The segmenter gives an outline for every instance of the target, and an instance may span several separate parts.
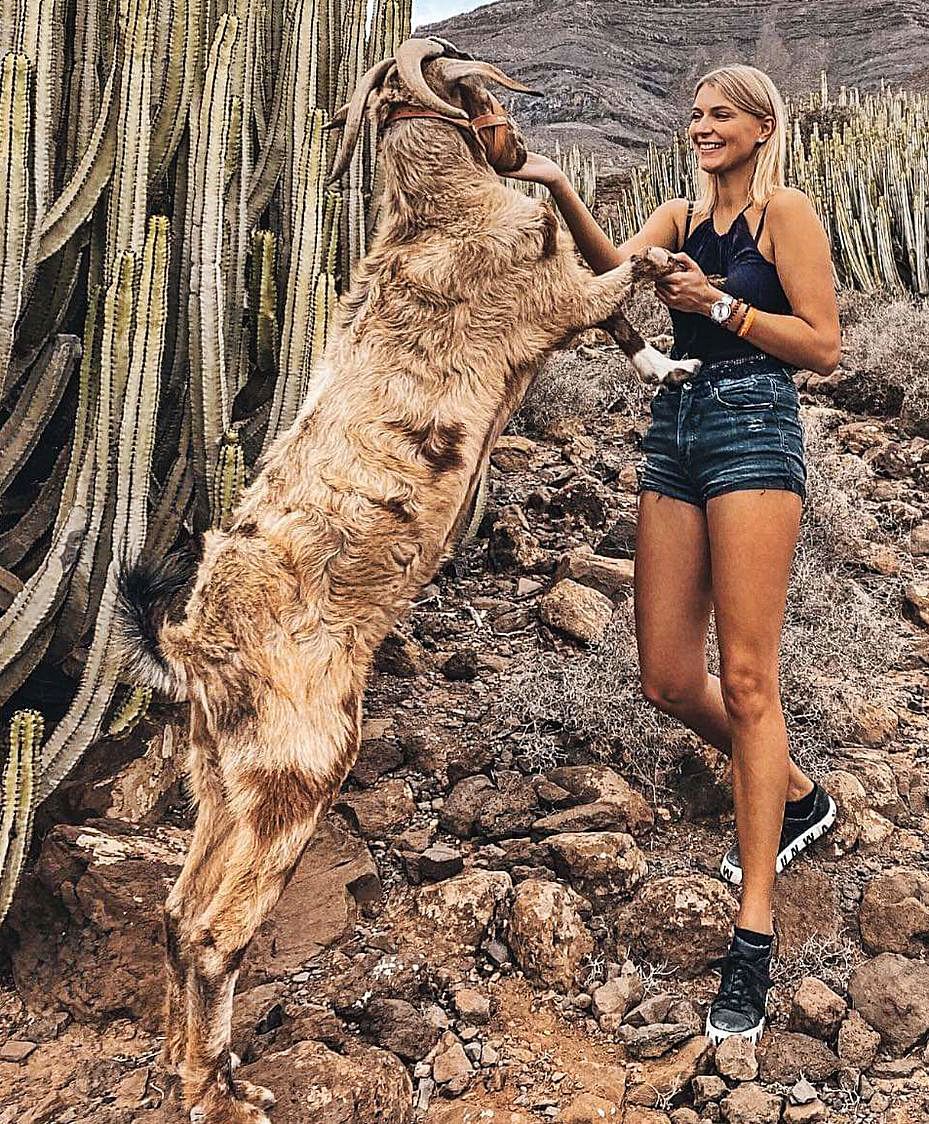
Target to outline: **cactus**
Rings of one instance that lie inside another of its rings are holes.
[[[22,868],[31,834],[32,818],[35,806],[36,768],[38,749],[43,737],[44,723],[41,714],[33,710],[20,710],[13,714],[10,724],[8,750],[2,778],[2,802],[0,806],[0,918],[4,917],[11,903],[16,883]]]
[[[368,236],[376,187],[375,141],[369,129],[340,190],[324,189],[337,139],[322,129],[360,74],[410,33],[410,0],[228,0],[164,0],[159,8],[140,0],[0,0],[0,186],[6,215],[0,231],[0,700],[6,718],[26,711],[36,696],[34,671],[64,684],[60,718],[41,746],[18,717],[16,748],[4,764],[4,855],[0,903],[1,920],[28,849],[32,806],[53,790],[102,730],[127,733],[149,703],[144,691],[120,689],[119,653],[112,628],[118,571],[141,554],[161,556],[192,535],[227,522],[252,463],[266,443],[293,419],[325,344],[334,305]],[[29,810],[18,804],[28,775]]]

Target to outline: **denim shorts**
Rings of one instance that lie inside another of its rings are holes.
[[[677,386],[660,385],[651,403],[651,423],[642,444],[643,457],[637,467],[638,491],[651,490],[702,507],[713,497],[735,490],[776,489],[793,491],[805,501],[807,477],[803,428],[799,416],[799,396],[788,367],[765,355],[706,363],[697,375]]]

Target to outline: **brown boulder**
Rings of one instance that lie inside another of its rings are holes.
[[[866,811],[869,809],[869,802],[864,788],[860,780],[850,773],[840,770],[834,770],[823,776],[822,785],[835,800],[837,807],[837,818],[826,837],[825,846],[828,852],[838,856],[848,853],[858,843]]]
[[[870,880],[864,892],[860,909],[860,925],[862,941],[866,948],[873,953],[894,952],[917,958],[924,956],[929,938],[929,874],[915,869],[897,869],[878,874]]]
[[[867,1023],[880,1034],[883,1044],[898,1054],[906,1052],[929,1031],[929,963],[909,959],[897,953],[883,953],[858,967],[852,975],[848,989],[853,1005],[861,1014]]]
[[[871,1028],[857,1010],[850,1010],[839,1028],[837,1050],[839,1058],[843,1064],[861,1070],[867,1070],[874,1061],[880,1047],[881,1038],[879,1033]]]
[[[345,814],[365,839],[382,839],[406,827],[416,811],[409,785],[403,779],[393,778],[384,781],[376,787],[341,795],[333,807]]]
[[[473,953],[495,920],[501,915],[512,890],[512,881],[507,873],[499,871],[471,871],[450,879],[423,887],[417,892],[416,907],[419,916],[428,926],[433,954],[439,961]]]
[[[579,832],[558,834],[546,840],[555,871],[582,892],[596,896],[609,896],[629,894],[647,873],[647,864],[644,856],[630,835],[622,832]]]
[[[823,1039],[831,1039],[838,1029],[847,1009],[847,1003],[822,981],[814,977],[804,977],[793,995],[790,1017],[790,1028],[796,1031]]]
[[[574,891],[557,883],[530,878],[520,883],[516,889],[510,920],[508,939],[516,961],[525,973],[549,986],[570,992],[576,985],[582,961],[593,951],[594,942],[579,913],[585,902]]]
[[[610,805],[617,809],[617,816],[614,821],[617,830],[625,830],[637,838],[654,824],[654,813],[648,802],[623,779],[615,770],[605,765],[561,766],[547,773],[547,779],[572,794],[578,801]]]
[[[804,1077],[811,1081],[825,1081],[839,1070],[839,1061],[835,1054],[822,1042],[805,1034],[779,1031],[772,1031],[763,1041],[759,1053],[761,1075],[764,1080],[785,1083],[792,1083]]]
[[[759,1084],[749,1083],[739,1086],[723,1099],[720,1106],[723,1120],[730,1124],[778,1124],[781,1115],[782,1099],[775,1094],[767,1092]]]
[[[582,585],[570,579],[561,579],[540,599],[538,611],[543,622],[573,639],[592,646],[602,641],[612,617],[613,605],[609,598],[591,587]]]
[[[253,1083],[271,1088],[278,1099],[272,1114],[275,1124],[336,1124],[409,1124],[413,1117],[412,1085],[404,1065],[389,1052],[347,1041],[343,1053],[335,1053],[319,1042],[303,1041],[285,1051],[267,1055],[257,1062],[242,1068],[240,1075]]]
[[[703,875],[692,874],[655,879],[643,887],[623,913],[626,930],[634,943],[651,960],[658,962],[665,960],[676,967],[686,976],[698,975],[706,969],[708,961],[721,954],[727,946],[737,908],[736,900],[720,880]]]

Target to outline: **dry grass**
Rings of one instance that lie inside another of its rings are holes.
[[[843,326],[843,365],[857,372],[858,377],[877,386],[893,383],[904,388],[901,422],[907,430],[929,437],[929,301],[878,295],[842,294],[841,311]]]
[[[605,335],[596,355],[585,356],[584,352],[569,350],[557,352],[549,359],[511,423],[512,430],[522,433],[545,435],[553,423],[572,417],[590,419],[608,410],[619,411],[631,417],[642,417],[646,412],[655,388],[642,382],[619,349],[609,350]],[[666,307],[652,293],[644,290],[635,293],[624,307],[629,319],[646,339],[661,335],[671,329]]]

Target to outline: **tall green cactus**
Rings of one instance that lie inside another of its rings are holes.
[[[34,804],[50,794],[100,732],[126,733],[149,705],[145,691],[117,691],[119,672],[113,629],[118,569],[145,553],[156,556],[229,517],[253,459],[293,419],[323,348],[337,294],[348,284],[353,260],[364,248],[377,189],[374,139],[369,129],[339,190],[324,189],[338,138],[322,128],[364,70],[409,34],[411,0],[165,0],[0,0],[0,192],[6,216],[0,230],[0,606],[0,715],[14,733],[0,752],[0,921],[27,857]],[[44,737],[31,708],[43,704],[48,682],[62,683],[55,707],[62,716]]]

